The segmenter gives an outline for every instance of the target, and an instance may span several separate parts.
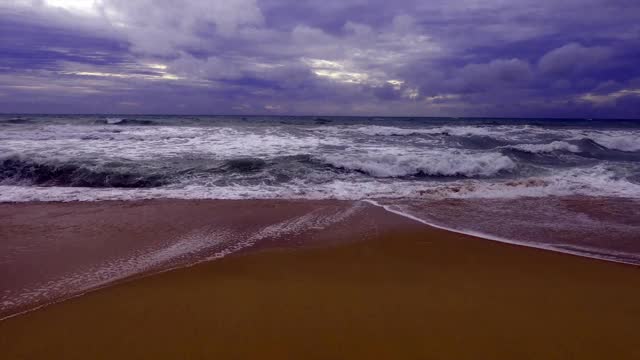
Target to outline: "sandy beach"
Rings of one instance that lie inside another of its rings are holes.
[[[368,204],[351,215],[321,229],[307,229],[265,241],[217,260],[145,277],[137,277],[0,322],[0,347],[6,359],[221,358],[308,358],[525,359],[635,359],[640,357],[636,330],[640,312],[640,278],[637,267],[487,241],[424,226]],[[353,206],[350,202],[184,202],[163,201],[125,205],[145,212],[147,225],[157,222],[156,236],[166,231],[158,220],[166,209],[179,209],[171,224],[185,224],[178,219],[216,218],[218,226],[243,218],[243,224],[255,224],[268,213],[276,219],[300,213],[305,214],[309,207],[333,208],[333,215]],[[92,204],[41,204],[3,205],[2,212],[13,211],[13,226],[18,226],[21,212],[34,214],[37,206],[52,220],[51,212],[66,212],[55,223],[76,216],[93,206],[96,214],[125,211],[123,203],[105,202]],[[117,228],[119,243],[135,242],[141,228],[132,221]],[[73,234],[82,230],[74,227],[60,233]],[[101,236],[117,238],[104,230]]]

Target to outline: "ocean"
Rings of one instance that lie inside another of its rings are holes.
[[[0,202],[134,200],[164,198],[187,199],[322,199],[363,200],[430,225],[495,240],[638,265],[640,262],[640,121],[623,120],[448,118],[241,116],[2,115],[0,119]]]

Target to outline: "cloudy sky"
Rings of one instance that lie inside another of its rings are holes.
[[[0,112],[95,113],[253,114],[444,116],[602,117],[640,118],[640,0],[193,0],[0,0]]]

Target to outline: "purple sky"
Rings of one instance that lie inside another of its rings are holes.
[[[296,0],[0,0],[0,112],[83,113],[263,114],[441,116],[604,117],[640,118],[640,0]]]

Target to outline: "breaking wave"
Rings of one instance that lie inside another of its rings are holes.
[[[635,197],[640,191],[640,126],[628,123],[588,123],[555,121],[425,119],[421,120],[316,118],[300,119],[292,117],[265,118],[128,116],[28,116],[0,115],[0,171],[1,199],[48,198],[44,193],[76,199],[133,197],[228,198],[342,198],[438,196],[532,196],[584,194],[592,193]]]
[[[485,153],[475,154],[434,152],[429,154],[413,155],[403,155],[387,154],[373,155],[369,154],[341,156],[324,156],[323,160],[336,168],[359,171],[375,177],[383,178],[388,177],[423,176],[448,177],[463,177],[467,178],[490,177],[514,170],[517,164],[508,157],[497,153]]]
[[[28,124],[32,122],[32,119],[27,117],[11,117],[13,118],[0,119],[0,124]]]
[[[404,128],[373,125],[355,128],[355,131],[371,136],[400,136],[423,135],[440,135],[463,136],[488,136],[495,132],[483,127],[459,126],[452,127],[454,126],[428,128]]]
[[[576,153],[581,151],[579,146],[563,141],[552,141],[554,142],[543,144],[524,144],[508,146],[508,148],[530,153],[549,153],[557,151],[566,151]]]
[[[144,188],[161,186],[166,183],[160,175],[146,174],[118,169],[108,169],[70,163],[41,163],[29,160],[23,160],[16,157],[0,160],[0,184],[7,185],[25,185],[75,187],[101,187],[124,188]]]
[[[640,151],[640,135],[632,134],[598,134],[596,135],[591,135],[590,139],[599,144],[609,149],[617,150],[627,152],[636,152]]]
[[[265,160],[257,158],[240,158],[226,161],[222,168],[222,169],[227,171],[234,172],[246,173],[258,171],[264,168],[267,164]]]
[[[122,118],[108,118],[104,120],[104,123],[108,125],[133,125],[140,126],[157,125],[157,123],[151,120],[130,119]]]

